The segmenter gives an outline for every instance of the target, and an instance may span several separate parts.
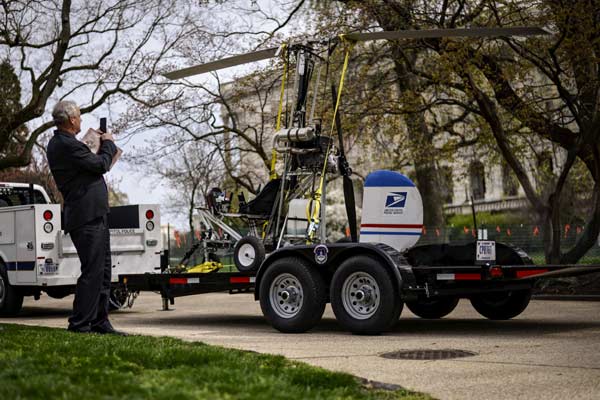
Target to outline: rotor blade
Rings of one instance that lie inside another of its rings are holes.
[[[345,203],[348,220],[350,231],[351,238],[352,242],[358,242],[356,215],[355,202],[354,189],[352,179],[348,176],[343,176],[343,187]]]
[[[391,40],[404,39],[418,39],[433,38],[456,37],[491,37],[514,36],[550,35],[550,33],[538,27],[486,28],[481,28],[442,29],[422,30],[384,31],[379,32],[363,33],[353,33],[345,35],[345,38],[356,41],[365,41],[387,39]]]
[[[173,80],[200,74],[234,66],[258,61],[274,57],[276,54],[279,47],[276,47],[230,57],[178,70],[163,74],[167,78]]]

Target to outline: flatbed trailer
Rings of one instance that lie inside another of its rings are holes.
[[[424,318],[442,318],[451,312],[461,298],[469,299],[477,311],[486,318],[501,320],[517,317],[528,306],[535,280],[552,277],[582,275],[600,271],[600,265],[535,265],[524,252],[500,243],[495,244],[497,260],[476,265],[476,243],[416,246],[402,253],[387,245],[379,243],[333,243],[279,248],[267,257],[256,273],[241,272],[200,274],[196,273],[128,274],[120,276],[120,282],[132,291],[155,291],[161,294],[164,309],[173,304],[176,297],[214,292],[245,293],[254,291],[254,299],[260,301],[263,313],[272,326],[283,332],[305,332],[320,322],[326,304],[330,303],[339,322],[348,331],[359,334],[378,334],[389,330],[396,323],[404,305],[417,315]]]

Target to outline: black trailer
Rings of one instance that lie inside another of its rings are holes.
[[[275,328],[283,332],[304,332],[319,323],[327,302],[331,304],[337,319],[344,328],[354,333],[375,334],[387,331],[396,323],[405,303],[416,315],[426,318],[440,318],[452,312],[460,298],[468,298],[479,313],[490,319],[509,319],[521,313],[528,305],[535,280],[549,276],[582,274],[598,271],[598,267],[552,266],[536,266],[526,254],[509,246],[486,241],[473,243],[415,246],[423,228],[423,207],[420,195],[414,184],[408,177],[393,171],[375,171],[365,178],[360,233],[356,221],[356,206],[351,169],[345,154],[341,119],[339,111],[345,76],[354,42],[367,40],[466,37],[526,36],[548,34],[539,28],[484,28],[360,33],[343,35],[325,40],[303,40],[182,69],[165,74],[168,79],[177,79],[274,57],[281,58],[284,71],[273,142],[269,183],[263,189],[271,195],[259,193],[253,201],[263,201],[259,211],[242,206],[238,213],[270,214],[260,233],[255,231],[248,240],[239,240],[235,252],[242,252],[244,261],[237,266],[247,274],[167,274],[140,276],[124,275],[120,280],[131,290],[160,290],[165,306],[177,296],[218,291],[254,290],[255,300],[259,300],[264,315]],[[326,244],[326,212],[327,175],[332,176],[341,175],[351,243]],[[317,104],[325,104],[325,99],[317,100],[325,91],[308,89],[331,86],[333,113],[329,133],[322,132],[325,122],[313,116]],[[288,222],[298,217],[291,201],[305,200],[300,217],[306,226],[291,230],[305,232],[295,241],[286,236]],[[345,52],[338,85],[328,82],[331,57],[338,46]],[[296,63],[294,78],[296,94],[294,104],[285,104],[286,71]],[[281,173],[277,173],[278,157],[283,157]],[[312,106],[307,107],[308,98],[312,96]],[[271,254],[263,261],[262,256],[267,252]],[[282,111],[290,109],[287,118]]]
[[[478,262],[476,258],[477,242],[462,244],[421,245],[401,253],[384,244],[364,243],[341,243],[283,247],[269,254],[256,273],[249,272],[198,274],[189,273],[169,274],[120,275],[120,281],[130,291],[160,291],[164,308],[173,303],[175,297],[213,292],[241,293],[254,291],[254,298],[260,302],[263,313],[272,326],[282,332],[304,332],[315,326],[322,317],[326,304],[330,303],[338,321],[348,331],[359,334],[377,334],[390,330],[397,321],[405,304],[414,314],[423,318],[434,319],[445,317],[454,309],[461,298],[469,299],[476,310],[484,317],[495,320],[505,320],[517,316],[526,309],[536,280],[551,277],[583,275],[600,271],[600,266],[556,265],[535,265],[523,251],[501,243],[495,243],[495,262]]]

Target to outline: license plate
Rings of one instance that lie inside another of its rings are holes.
[[[42,266],[43,274],[56,274],[58,271],[58,265],[53,263],[49,264],[44,264],[43,268]]]
[[[495,241],[477,241],[476,257],[476,261],[480,262],[484,262],[495,261],[496,257]]]

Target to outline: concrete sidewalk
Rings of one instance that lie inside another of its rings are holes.
[[[433,321],[418,319],[405,309],[398,325],[392,333],[380,336],[355,336],[341,330],[328,306],[324,319],[318,327],[306,334],[282,334],[275,331],[264,321],[258,303],[249,295],[208,294],[177,299],[173,311],[159,311],[161,304],[160,296],[152,293],[141,294],[133,308],[115,313],[111,317],[116,327],[132,333],[173,337],[259,352],[277,354],[333,370],[342,371],[372,380],[399,385],[409,389],[428,393],[439,399],[600,399],[600,302],[533,301],[525,313],[512,321],[488,321],[479,316],[465,299],[448,318]],[[39,302],[27,298],[21,318],[0,320],[0,322],[48,326],[65,328],[73,297],[55,300],[44,297]],[[455,349],[476,352],[476,356],[449,360],[427,361],[393,360],[380,357],[381,353],[413,349]]]

